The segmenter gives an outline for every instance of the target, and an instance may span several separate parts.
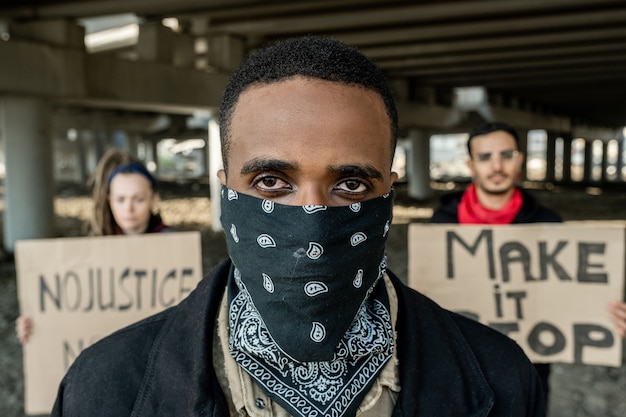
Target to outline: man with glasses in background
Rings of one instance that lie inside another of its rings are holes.
[[[473,182],[466,190],[453,192],[443,196],[440,201],[440,205],[435,211],[431,220],[434,223],[489,224],[534,223],[543,222],[562,222],[561,218],[556,212],[543,206],[529,193],[516,185],[521,175],[521,168],[525,157],[519,150],[519,136],[513,127],[503,122],[491,122],[473,129],[470,133],[467,144],[469,155],[468,165],[473,177]]]
[[[563,222],[561,218],[555,211],[541,205],[537,199],[515,183],[520,179],[524,155],[519,150],[519,136],[513,127],[503,122],[490,122],[474,128],[470,133],[467,144],[469,155],[468,166],[472,174],[473,182],[467,189],[453,192],[443,195],[431,219],[431,223],[486,224],[510,224]],[[610,303],[609,308],[617,332],[623,339],[626,326],[626,304],[619,301]],[[548,398],[550,363],[534,363],[542,381],[546,398]]]

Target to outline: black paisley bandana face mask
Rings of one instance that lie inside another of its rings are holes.
[[[230,331],[229,346],[233,357],[261,386],[270,396],[296,415],[354,415],[362,399],[393,351],[393,335],[386,291],[382,278],[386,269],[385,245],[392,218],[393,198],[391,194],[348,206],[335,207],[319,206],[288,206],[242,194],[222,187],[222,221],[233,266],[229,283],[229,317]]]

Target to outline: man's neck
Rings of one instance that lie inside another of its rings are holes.
[[[503,208],[511,199],[515,191],[515,187],[513,187],[509,190],[503,193],[491,193],[487,192],[480,187],[476,187],[476,192],[477,198],[480,204],[484,207],[491,210],[499,210]]]

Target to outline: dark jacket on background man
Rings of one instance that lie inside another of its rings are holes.
[[[518,188],[522,195],[523,203],[519,212],[512,223],[515,224],[530,223],[553,222],[562,222],[562,218],[554,211],[541,205],[535,197],[527,191],[522,188]],[[458,223],[458,206],[465,191],[461,190],[445,194],[440,199],[439,207],[435,210],[431,219],[431,223]]]
[[[177,306],[119,331],[88,348],[74,362],[61,384],[52,417],[125,417],[150,417],[229,416],[229,411],[213,367],[212,354],[214,327],[231,266],[230,261],[224,261],[199,283],[198,288]],[[532,366],[517,344],[507,337],[476,322],[445,310],[424,296],[403,285],[393,274],[389,274],[398,295],[397,346],[400,363],[401,390],[393,412],[394,417],[445,416],[545,416],[545,404],[539,381]]]

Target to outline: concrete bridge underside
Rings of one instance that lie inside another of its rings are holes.
[[[119,130],[138,140],[150,140],[151,134],[184,117],[201,113],[214,122],[222,91],[229,74],[247,53],[270,40],[308,33],[334,36],[359,47],[385,70],[397,93],[402,135],[412,143],[409,158],[413,167],[409,181],[411,194],[416,198],[429,197],[428,139],[433,133],[465,132],[480,120],[506,120],[523,133],[536,128],[548,131],[548,155],[554,154],[554,139],[622,140],[626,117],[626,102],[621,94],[626,84],[626,2],[615,0],[553,0],[549,2],[522,0],[486,0],[425,2],[358,0],[311,1],[193,0],[86,0],[10,1],[0,4],[0,133],[6,169],[4,247],[11,253],[17,239],[54,237],[53,210],[52,140],[72,128],[93,138]],[[127,35],[107,42],[100,36],[118,29]],[[95,141],[89,158],[96,160],[106,142]],[[215,142],[218,134],[214,124],[206,129],[208,139]],[[218,161],[213,143],[212,161],[214,170]]]

